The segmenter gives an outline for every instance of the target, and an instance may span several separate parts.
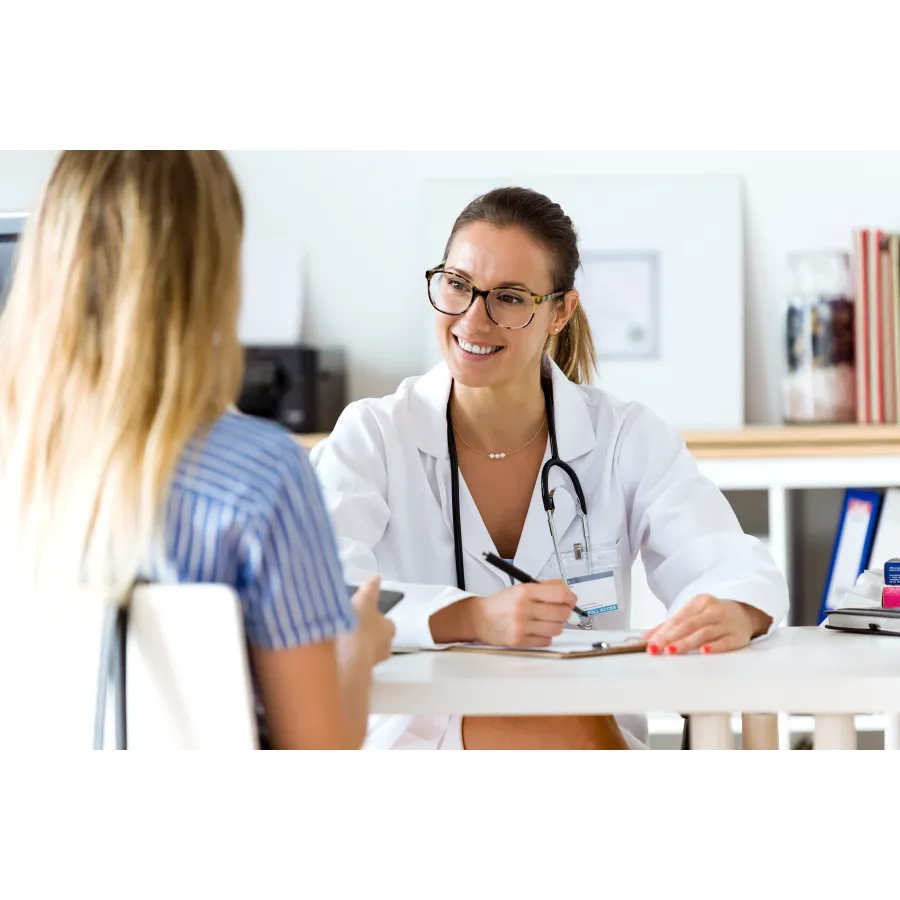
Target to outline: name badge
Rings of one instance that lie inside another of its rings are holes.
[[[578,606],[590,617],[619,610],[619,600],[614,569],[608,569],[603,571],[568,578],[568,583],[572,591],[578,598]]]
[[[617,629],[627,627],[630,614],[624,599],[618,541],[593,545],[590,560],[579,544],[572,550],[562,553],[566,582],[577,598],[577,605],[587,614],[584,620],[573,612],[568,621],[569,625],[587,628]],[[556,560],[552,558],[541,578],[560,578]]]

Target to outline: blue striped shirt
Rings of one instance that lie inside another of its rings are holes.
[[[174,472],[165,517],[165,543],[167,562],[178,582],[230,584],[241,598],[246,635],[251,643],[263,649],[284,649],[325,640],[355,627],[332,529],[316,477],[305,453],[289,433],[278,425],[230,411],[190,441]]]

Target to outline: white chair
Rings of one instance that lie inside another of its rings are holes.
[[[257,749],[258,742],[254,703],[239,599],[233,590],[222,585],[148,585],[135,588],[131,606],[127,650],[128,749]],[[0,601],[0,747],[38,747],[44,749],[90,749],[93,745],[94,716],[107,595],[93,590],[79,590],[55,596],[28,596],[5,590]],[[111,715],[107,723],[105,747],[116,746]]]

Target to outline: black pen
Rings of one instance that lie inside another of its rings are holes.
[[[539,581],[493,553],[483,553],[483,556],[489,564],[497,568],[518,581],[522,583],[539,583]],[[573,611],[582,618],[586,618],[587,614],[578,606],[574,606]]]

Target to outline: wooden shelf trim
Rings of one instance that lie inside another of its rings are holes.
[[[699,459],[741,459],[816,457],[851,457],[900,456],[900,425],[811,425],[807,426],[752,426],[736,431],[684,432],[684,439],[692,454]],[[326,438],[327,434],[305,434],[297,436],[298,441],[308,450]]]

